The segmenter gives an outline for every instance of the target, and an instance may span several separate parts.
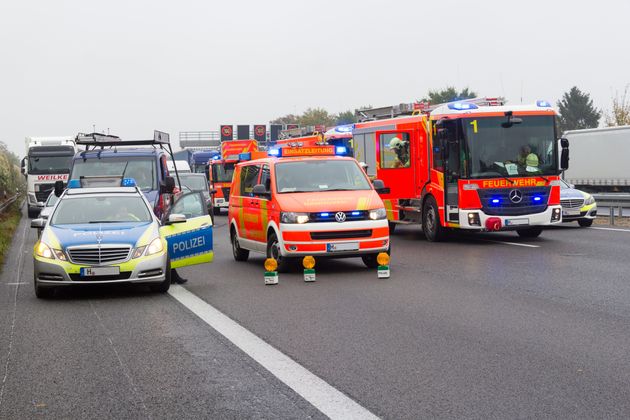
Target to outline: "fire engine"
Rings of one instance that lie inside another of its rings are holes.
[[[544,226],[561,223],[560,188],[559,173],[568,167],[568,143],[566,139],[557,140],[555,128],[556,114],[548,101],[538,101],[532,105],[505,105],[502,98],[478,98],[432,106],[425,104],[403,104],[390,107],[357,111],[361,121],[353,127],[353,141],[356,159],[366,163],[369,176],[380,179],[390,187],[390,192],[382,195],[386,208],[391,231],[399,224],[420,223],[427,239],[431,241],[440,241],[451,229],[463,229],[471,231],[493,231],[514,230],[522,237],[538,237]]]
[[[254,153],[258,151],[258,144],[256,140],[235,140],[225,141],[221,143],[221,151],[220,155],[213,156],[208,162],[208,177],[210,184],[210,190],[215,191],[213,195],[213,214],[220,214],[221,208],[227,208],[229,203],[230,187],[232,180],[234,170],[234,166],[239,160],[239,156],[244,153]]]

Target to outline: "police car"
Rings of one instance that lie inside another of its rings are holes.
[[[310,256],[331,258],[350,257],[361,257],[367,267],[378,267],[377,254],[389,251],[389,230],[384,205],[377,192],[386,189],[379,179],[372,183],[354,158],[348,156],[345,146],[319,145],[304,146],[307,140],[292,142],[281,148],[273,148],[268,151],[269,157],[248,161],[244,158],[236,167],[231,189],[228,217],[234,259],[241,262],[247,259],[250,251],[263,253],[277,260],[279,272],[287,270],[296,257]]]
[[[165,292],[169,289],[171,268],[211,262],[213,258],[212,223],[201,193],[192,192],[177,196],[162,223],[153,213],[152,206],[132,179],[96,176],[70,180],[67,188],[61,195],[48,220],[36,219],[31,222],[31,227],[44,230],[34,248],[34,285],[37,298],[51,297],[56,287],[83,284],[134,283],[148,284],[155,292]]]

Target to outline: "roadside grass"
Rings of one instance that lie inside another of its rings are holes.
[[[630,217],[626,217],[625,215],[621,218],[616,216],[615,219],[615,225],[613,226],[624,227],[630,227]],[[594,225],[607,226],[611,226],[610,223],[610,218],[607,216],[599,216],[594,220]]]
[[[4,257],[9,248],[10,248],[14,233],[20,221],[21,215],[19,204],[16,203],[8,208],[4,213],[0,215],[0,267],[4,262]]]

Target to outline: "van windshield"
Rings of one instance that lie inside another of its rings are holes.
[[[144,191],[157,190],[156,167],[156,161],[150,158],[118,157],[112,158],[108,157],[99,159],[95,158],[91,158],[86,160],[80,159],[75,160],[72,170],[71,179],[78,179],[82,176],[121,176],[124,178],[133,178],[140,189]]]
[[[277,163],[275,167],[277,193],[327,191],[371,190],[371,186],[364,172],[354,160],[302,160],[298,161]]]

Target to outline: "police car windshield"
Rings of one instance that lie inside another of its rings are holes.
[[[73,197],[67,197],[59,202],[55,210],[51,220],[51,225],[59,225],[101,223],[138,222],[150,222],[152,218],[150,211],[141,197],[129,194],[130,195],[96,195]]]
[[[278,193],[310,192],[321,191],[331,191],[370,190],[371,186],[364,172],[354,160],[301,160],[288,162],[278,162],[275,166],[276,185]]]
[[[471,178],[486,178],[512,176],[556,175],[558,173],[557,144],[554,128],[554,120],[552,116],[519,116],[523,121],[506,128],[501,125],[507,121],[506,117],[490,117],[470,118],[462,120],[464,134],[467,144],[469,159],[461,159],[470,161],[469,173]]]
[[[75,160],[70,178],[79,180],[81,176],[116,176],[126,178],[133,178],[140,189],[144,191],[157,190],[157,183],[155,170],[156,160],[148,158],[120,157],[108,157],[98,158],[90,158],[85,160],[81,159]]]

